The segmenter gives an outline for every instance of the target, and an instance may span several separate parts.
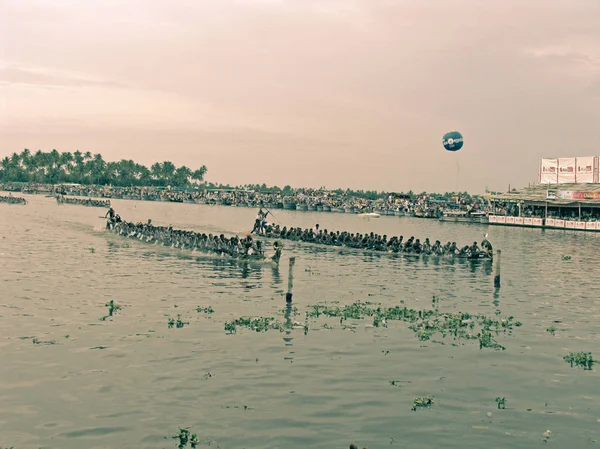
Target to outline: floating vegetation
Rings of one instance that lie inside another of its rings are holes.
[[[506,407],[506,401],[505,397],[499,398],[501,397],[497,397],[496,396],[495,401],[497,404],[497,408],[500,409],[505,409]]]
[[[92,247],[90,248],[89,249],[91,253],[95,253],[95,249]]]
[[[42,341],[37,338],[38,337],[34,337],[32,338],[32,342],[33,344],[42,345],[53,345],[57,343],[55,340]]]
[[[562,255],[562,260],[567,261],[572,260],[572,257],[569,255]]]
[[[372,318],[374,327],[388,327],[388,321],[401,321],[409,324],[409,327],[420,341],[432,341],[436,343],[445,344],[441,341],[431,340],[437,333],[443,338],[450,337],[454,340],[475,340],[479,342],[480,349],[487,348],[498,350],[506,350],[503,346],[496,341],[496,337],[502,334],[511,335],[514,328],[522,326],[521,322],[515,320],[513,316],[502,317],[498,310],[495,317],[478,314],[441,312],[438,307],[440,299],[434,295],[432,302],[434,308],[421,310],[411,309],[405,306],[385,307],[369,302],[358,301],[347,306],[311,305],[305,313],[304,334],[307,335],[309,331],[309,319],[330,318],[339,318],[340,328],[355,332],[355,326],[343,324],[348,320],[357,320]],[[256,332],[265,332],[269,330],[279,330],[280,332],[302,326],[296,322],[292,323],[290,316],[299,314],[296,308],[282,310],[287,321],[283,322],[273,317],[243,317],[224,323],[224,331],[229,334],[237,333],[237,328],[246,328]],[[337,328],[326,322],[318,327],[330,330]],[[381,351],[386,356],[389,352]]]
[[[371,307],[372,303],[359,301],[350,305],[341,307],[337,306],[317,305],[310,306],[307,316],[311,318],[332,317],[339,318],[341,323],[346,320],[352,319],[356,320],[373,317],[373,327],[387,327],[388,321],[401,321],[409,323],[409,327],[421,341],[430,340],[434,335],[439,334],[444,338],[448,336],[456,340],[479,340],[480,349],[489,348],[500,350],[506,349],[495,340],[495,336],[502,334],[511,334],[514,327],[522,326],[521,322],[515,320],[513,316],[491,318],[481,314],[474,315],[464,312],[453,313],[441,312],[438,307],[439,298],[434,297],[432,301],[434,309],[417,310],[399,306],[391,307]]]
[[[554,325],[552,325],[546,329],[546,333],[547,332],[554,336],[556,332],[557,329],[556,328]]]
[[[108,307],[109,316],[113,316],[113,314],[117,311],[121,309],[121,306],[115,304],[114,301],[115,300],[112,300],[104,305],[107,307]]]
[[[427,395],[429,396],[416,398],[413,403],[413,407],[410,409],[415,412],[418,408],[423,408],[430,407],[434,404],[433,397],[434,396]]]
[[[185,429],[179,428],[179,434],[171,437],[174,439],[179,440],[178,449],[183,449],[187,447],[189,442],[190,448],[195,449],[199,444],[199,440],[196,434],[190,434],[189,430]]]
[[[214,309],[210,306],[204,308],[200,306],[198,306],[196,310],[197,310],[198,313],[203,313],[210,314],[214,313]]]
[[[116,311],[121,310],[121,306],[118,305],[114,303],[114,300],[112,300],[105,304],[105,307],[109,308],[108,309],[108,315],[104,316],[99,319],[104,322],[107,318],[112,317],[115,313]]]
[[[262,317],[256,318],[246,317],[242,317],[230,322],[225,322],[224,329],[228,334],[236,333],[239,326],[257,332],[266,332],[267,330],[274,329],[281,331],[285,330],[285,326],[274,318],[270,317]]]
[[[411,381],[396,380],[393,380],[389,381],[390,385],[395,386],[402,386],[401,384],[407,383],[411,383]]]
[[[170,317],[168,321],[168,328],[170,329],[175,327],[176,328],[183,328],[184,326],[189,324],[189,322],[185,322],[181,320],[181,315],[179,314],[178,313],[176,321],[174,318]]]
[[[585,370],[592,370],[594,362],[591,352],[583,352],[573,353],[571,352],[567,355],[562,358],[568,363],[570,363],[571,367],[577,366],[581,367]]]

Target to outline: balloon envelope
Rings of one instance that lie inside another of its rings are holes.
[[[461,149],[463,145],[463,137],[461,133],[457,131],[453,131],[446,133],[443,137],[443,145],[447,151],[457,151]]]

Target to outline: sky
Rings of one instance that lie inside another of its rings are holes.
[[[257,184],[420,192],[504,190],[537,181],[540,157],[600,156],[600,1],[596,0],[342,0],[0,0],[0,158],[21,149],[100,152],[106,160],[133,159],[146,165],[165,160],[194,169],[207,165],[207,181],[234,184]],[[458,153],[447,152],[440,143],[445,132],[459,129],[466,143]]]

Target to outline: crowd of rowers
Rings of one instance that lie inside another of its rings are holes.
[[[27,204],[27,200],[25,198],[19,197],[15,197],[8,195],[10,196],[0,196],[0,203],[13,204],[18,204],[23,205]]]
[[[366,234],[335,231],[330,231],[320,228],[318,223],[313,229],[303,229],[299,227],[290,227],[268,224],[266,219],[269,212],[264,212],[260,209],[252,233],[262,234],[267,237],[314,243],[335,246],[344,246],[357,249],[397,253],[408,253],[444,256],[449,255],[464,257],[493,258],[493,247],[486,237],[481,243],[481,248],[476,241],[471,245],[458,247],[455,241],[443,244],[438,239],[432,244],[428,238],[423,242],[413,236],[405,241],[403,236],[394,236],[388,239],[388,235],[379,235],[373,232]]]
[[[56,198],[58,204],[62,204],[81,205],[91,207],[101,207],[103,208],[110,207],[110,200],[98,200],[87,198],[68,198],[63,195],[57,195]]]
[[[261,240],[255,240],[249,233],[245,238],[233,237],[227,237],[223,234],[216,235],[184,230],[173,229],[172,226],[157,226],[153,225],[150,218],[146,223],[135,223],[124,221],[111,207],[107,213],[107,220],[106,228],[120,235],[130,238],[135,238],[146,242],[160,244],[180,249],[193,250],[221,255],[227,255],[234,258],[259,260],[266,259],[265,249]],[[274,254],[269,258],[277,263],[280,259],[283,247],[277,240],[273,245]]]

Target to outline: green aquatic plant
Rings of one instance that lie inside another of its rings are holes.
[[[568,363],[570,363],[571,367],[577,366],[581,367],[585,370],[592,370],[595,359],[594,361],[591,352],[582,352],[574,353],[570,352],[570,353],[562,358]]]
[[[95,253],[95,249],[92,247],[90,248],[89,249],[91,253]]]
[[[506,401],[505,397],[499,398],[501,397],[497,397],[496,396],[495,401],[497,404],[497,408],[500,409],[505,409],[506,407]]]
[[[183,449],[187,447],[189,442],[191,448],[194,449],[199,445],[199,440],[196,434],[191,434],[187,428],[179,428],[179,433],[171,438],[178,440],[178,449]]]
[[[434,404],[433,398],[434,397],[429,395],[425,397],[420,397],[416,398],[413,402],[413,406],[410,410],[415,411],[419,408],[423,408],[430,407]]]
[[[274,318],[268,317],[261,317],[257,318],[247,317],[242,317],[230,322],[225,322],[224,326],[226,333],[236,333],[238,327],[246,328],[256,332],[265,332],[269,330],[274,329],[281,331],[285,331],[285,325]]]
[[[493,318],[482,314],[471,314],[464,312],[440,312],[439,307],[440,298],[434,296],[432,302],[436,308],[419,310],[409,308],[405,306],[383,307],[370,302],[358,301],[349,305],[310,305],[305,313],[304,334],[309,332],[309,320],[339,318],[341,329],[355,331],[355,325],[345,325],[344,321],[372,318],[374,327],[388,327],[389,322],[398,321],[406,323],[420,341],[432,341],[436,343],[445,344],[441,341],[433,340],[434,336],[439,335],[443,338],[452,338],[456,341],[461,340],[467,341],[474,340],[479,341],[480,349],[487,348],[498,350],[505,350],[503,346],[496,341],[496,337],[500,335],[511,335],[515,328],[523,325],[512,316],[502,317],[498,312]],[[291,311],[284,309],[285,323],[271,317],[244,317],[224,323],[225,333],[237,333],[237,328],[244,327],[257,332],[264,332],[275,329],[281,331],[292,328],[289,319]],[[328,322],[319,326],[325,329],[335,329]],[[297,308],[292,312],[297,315]]]
[[[108,309],[109,315],[107,316],[113,316],[113,315],[116,311],[121,310],[121,306],[115,304],[113,299],[107,303],[104,305],[109,308]]]
[[[179,314],[178,313],[176,321],[173,317],[169,317],[168,324],[168,328],[183,328],[184,326],[189,324],[189,322],[185,322],[181,320],[181,315]]]
[[[571,260],[573,258],[569,255],[562,255],[562,260],[567,261]]]
[[[493,337],[491,332],[487,330],[483,330],[478,334],[480,349],[484,348],[490,348],[498,350],[505,350],[505,347],[497,343]]]
[[[345,306],[312,305],[307,312],[307,317],[314,318],[323,318],[340,317],[340,323],[350,319],[356,320],[372,317],[374,327],[387,326],[390,321],[401,321],[409,324],[409,327],[420,341],[430,341],[434,335],[439,334],[442,338],[451,337],[455,340],[479,340],[480,349],[487,348],[503,350],[503,346],[496,342],[494,337],[501,334],[512,334],[514,328],[522,326],[521,322],[515,320],[513,316],[503,317],[499,316],[491,318],[481,314],[473,315],[464,312],[452,313],[440,311],[438,307],[440,299],[436,296],[432,301],[436,308],[432,309],[417,310],[399,306],[391,307],[371,306],[372,303],[360,302]]]
[[[198,313],[203,313],[210,314],[214,313],[214,309],[210,306],[204,308],[200,306],[198,306],[196,310],[197,310]]]
[[[554,336],[556,332],[557,328],[553,325],[549,327],[545,330],[549,333]]]

